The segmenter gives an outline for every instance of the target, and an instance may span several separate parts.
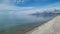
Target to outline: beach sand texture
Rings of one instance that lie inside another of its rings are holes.
[[[42,25],[26,33],[27,34],[60,34],[60,15],[57,16],[53,19]]]

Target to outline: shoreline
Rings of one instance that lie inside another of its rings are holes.
[[[54,33],[54,28],[52,28],[56,26],[54,25],[56,21],[56,19],[57,21],[59,17],[60,18],[60,15],[57,15],[55,18],[42,25],[26,33],[27,34],[54,34],[55,32]],[[60,19],[59,19],[59,20],[60,20]]]

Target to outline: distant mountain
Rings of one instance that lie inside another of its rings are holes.
[[[45,16],[43,17],[48,16],[53,16],[57,14],[55,13],[60,13],[60,10],[56,10],[52,11],[49,11],[37,12],[29,15],[39,16],[37,17],[41,16]]]
[[[60,10],[56,10],[53,12],[57,13],[60,13]]]
[[[60,15],[60,10],[55,10],[56,15]]]

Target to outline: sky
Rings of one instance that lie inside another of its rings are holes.
[[[56,9],[60,9],[60,0],[0,0],[0,10],[12,10],[16,11],[14,10],[18,11],[16,10],[23,12],[28,12],[26,13],[30,12],[28,13],[39,11],[43,11],[49,9],[53,9],[51,10]]]
[[[60,2],[60,0],[22,0],[19,2],[17,1],[16,5],[19,6],[23,6],[24,7],[28,6],[37,7],[42,7],[53,4]]]
[[[23,7],[43,7],[54,4],[59,3],[60,5],[60,0],[0,0],[0,3],[3,3],[13,5]]]

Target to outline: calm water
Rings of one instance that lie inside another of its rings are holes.
[[[17,31],[21,31],[19,33],[23,34],[22,33],[24,34],[23,32],[25,32],[26,30],[29,31],[31,27],[31,29],[38,25],[38,24],[49,20],[55,17],[55,15],[51,16],[48,15],[48,16],[34,16],[34,15],[28,15],[28,14],[25,14],[20,12],[19,11],[15,12],[15,11],[0,11],[0,34],[13,34],[13,33],[16,33]],[[27,24],[27,25],[26,25]],[[22,25],[22,26],[21,25]],[[22,31],[22,32],[21,32]]]
[[[40,23],[45,21],[49,21],[48,20],[53,18],[54,17],[56,16],[39,16],[41,17],[30,15],[26,14],[22,14],[18,12],[0,12],[0,28],[2,29],[3,28],[4,29],[5,28],[14,26],[27,24],[32,23]],[[1,31],[1,30],[0,29],[0,31]]]

